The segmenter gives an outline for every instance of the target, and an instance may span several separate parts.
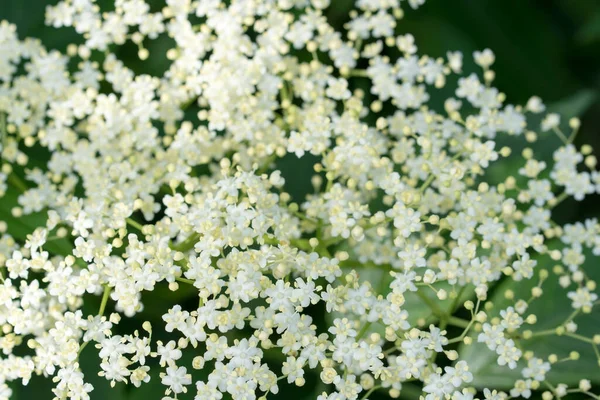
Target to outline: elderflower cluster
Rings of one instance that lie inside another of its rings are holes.
[[[591,390],[600,370],[591,367],[576,383],[551,372],[562,363],[577,364],[579,357],[599,355],[600,336],[578,331],[578,326],[599,304],[595,281],[582,266],[600,254],[600,223],[595,219],[560,226],[553,220],[556,206],[569,197],[578,201],[600,192],[600,176],[591,147],[573,145],[580,122],[571,118],[570,130],[534,96],[524,105],[511,105],[493,84],[495,55],[488,49],[472,55],[480,73],[464,73],[473,62],[457,50],[435,58],[419,54],[415,37],[398,31],[404,13],[423,5],[424,0],[356,0],[341,31],[327,19],[330,0],[167,0],[161,9],[153,9],[143,0],[115,0],[113,9],[104,10],[92,0],[65,0],[46,8],[47,25],[72,28],[83,37],[80,45],[70,45],[65,54],[44,47],[38,39],[18,39],[15,25],[0,22],[0,111],[1,151],[0,194],[5,222],[0,223],[0,399],[9,399],[16,385],[27,385],[34,375],[52,380],[54,399],[94,399],[94,388],[80,366],[83,357],[93,357],[100,377],[115,385],[143,386],[159,382],[163,399],[246,400],[276,398],[281,388],[315,382],[317,400],[367,400],[375,393],[397,399],[407,388],[418,389],[425,400],[501,400],[541,392],[544,400],[580,393],[599,398]],[[117,46],[134,44],[147,64],[164,55],[149,51],[154,39],[170,40],[169,65],[160,77],[133,71],[114,54]],[[466,355],[476,345],[479,357],[489,357],[512,380],[497,387],[478,378],[477,359]],[[527,310],[541,304],[570,304],[570,316],[549,322]],[[505,291],[501,304],[490,297],[506,283],[529,283],[524,292]],[[565,346],[542,353],[531,350],[538,340],[560,338]],[[550,155],[536,152],[536,138],[559,143]],[[301,181],[315,190],[300,199],[288,193]],[[494,167],[505,164],[516,165],[515,172],[493,180]],[[440,107],[428,102],[441,87],[450,95]],[[565,291],[546,292],[548,285]]]

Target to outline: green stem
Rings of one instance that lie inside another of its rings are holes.
[[[449,345],[451,343],[455,343],[460,342],[464,339],[470,330],[472,326],[475,321],[473,318],[464,329],[464,330],[461,334],[461,335],[448,341]],[[453,318],[455,317],[450,317]]]
[[[319,221],[297,211],[294,211],[288,208],[288,211],[295,216],[302,220],[310,222],[316,225],[318,225]]]
[[[278,154],[274,153],[270,155],[269,155],[263,164],[263,165],[258,168],[256,172],[257,175],[261,175],[268,172],[271,166],[277,159],[277,155]]]
[[[110,287],[107,285],[105,285],[104,288],[103,296],[101,302],[100,308],[99,309],[98,316],[102,316],[104,313],[107,303],[110,293]]]
[[[437,304],[420,289],[419,288],[416,292],[416,293],[423,302],[431,309],[434,314],[440,318],[441,318],[445,317],[445,313],[439,308]]]
[[[312,249],[308,239],[290,239],[289,244],[298,248],[309,253]],[[281,242],[275,238],[268,237],[267,235],[263,235],[263,240],[264,244],[273,246],[277,246],[281,244]]]
[[[185,252],[191,250],[198,241],[200,237],[200,234],[194,232],[187,238],[182,242],[177,244],[172,244],[170,245],[171,249],[176,251]]]
[[[552,129],[565,145],[570,143],[566,136],[564,134],[559,128],[556,127]]]
[[[453,301],[450,308],[450,314],[453,314],[456,310],[459,302],[466,288],[466,286],[463,286],[459,291],[456,297]]]
[[[422,194],[431,184],[434,180],[435,178],[435,174],[431,174],[419,189],[419,190]]]
[[[141,232],[142,232],[143,228],[143,225],[142,225],[136,221],[131,218],[126,218],[126,223],[130,225],[135,228]]]
[[[535,337],[542,336],[552,335],[556,334],[556,328],[552,328],[554,329],[549,329],[532,333],[531,337]]]
[[[554,202],[550,207],[551,208],[553,208],[560,204],[563,201],[569,197],[569,196],[565,191],[558,196],[556,198]]]
[[[474,320],[469,321],[457,317],[451,316],[450,315],[447,319],[449,325],[451,325],[467,329],[469,326],[473,321]]]
[[[600,365],[600,352],[596,343],[592,343],[593,348],[596,356],[599,363]]]
[[[380,386],[376,386],[378,385],[374,386],[361,397],[361,400],[365,400],[368,399],[368,395],[369,396],[376,390],[380,388]]]
[[[363,337],[371,325],[372,323],[367,321],[362,327],[360,331],[358,333],[356,337],[356,341],[357,341]]]
[[[594,343],[593,339],[585,337],[581,335],[573,333],[569,333],[567,332],[563,335],[570,337],[587,343],[594,344]]]
[[[185,278],[177,277],[176,280],[177,281],[188,284],[194,285],[195,281]]]
[[[546,380],[542,381],[542,384],[543,382],[557,398],[560,398],[557,394],[556,388],[549,382]]]
[[[587,391],[582,391],[582,393],[583,393],[594,399],[599,400],[600,398],[600,396],[599,396]]]
[[[340,267],[355,268],[380,268],[386,271],[394,270],[390,264],[377,264],[371,261],[365,262],[367,263],[362,263],[356,260],[349,259],[339,262]]]
[[[29,189],[25,182],[21,179],[13,172],[13,173],[8,176],[8,182],[18,189],[22,192],[24,192],[28,190]]]
[[[360,52],[360,50],[362,46],[362,38],[358,37],[356,41],[354,47],[357,52]]]
[[[6,114],[4,113],[0,113],[0,146],[1,150],[0,151],[0,156],[5,148],[4,143],[5,141],[7,128],[6,127]]]
[[[576,310],[572,312],[563,323],[562,325],[565,325],[571,321],[575,319],[574,318],[578,316],[578,314],[582,311],[580,310]]]
[[[195,97],[193,98],[182,104],[181,104],[180,108],[183,112],[184,111],[188,108],[193,104],[197,102],[198,98],[199,97]]]
[[[328,179],[327,182],[325,190],[325,192],[329,192],[331,189],[333,185],[334,180],[332,179]]]
[[[363,77],[368,78],[369,76],[366,70],[354,69],[353,69],[349,71],[349,76],[352,77]]]
[[[573,143],[579,131],[579,128],[575,128],[577,129],[574,129],[568,138],[568,143],[571,144]]]
[[[98,313],[97,315],[99,316],[103,316],[108,300],[110,293],[110,286],[106,285],[104,285],[104,290],[103,295]],[[80,346],[79,350],[77,354],[77,359],[79,356],[86,347],[89,342],[85,342]]]

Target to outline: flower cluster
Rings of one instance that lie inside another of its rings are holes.
[[[0,399],[10,399],[14,383],[27,385],[34,374],[52,378],[54,399],[89,399],[94,389],[79,364],[95,346],[100,376],[115,385],[125,383],[138,387],[159,380],[166,400],[191,394],[197,400],[275,398],[281,387],[317,380],[317,400],[369,399],[376,392],[396,399],[407,387],[418,388],[425,400],[497,400],[530,396],[539,389],[546,400],[581,392],[597,399],[591,391],[597,368],[573,383],[551,373],[561,363],[576,363],[581,345],[600,360],[600,336],[578,331],[578,325],[599,303],[594,279],[582,266],[600,252],[600,223],[594,219],[561,226],[552,220],[555,207],[569,197],[579,200],[600,191],[600,176],[591,147],[573,145],[580,123],[575,117],[568,121],[569,129],[534,96],[524,105],[506,104],[506,96],[493,86],[495,55],[487,49],[472,56],[481,73],[463,73],[463,54],[457,51],[437,58],[419,54],[414,36],[397,30],[405,11],[420,7],[425,0],[357,0],[341,31],[326,19],[330,0],[167,0],[163,8],[155,11],[143,0],[115,0],[113,10],[103,10],[92,0],[66,0],[47,8],[46,24],[72,28],[84,37],[81,45],[70,45],[65,54],[44,48],[37,39],[19,40],[14,25],[0,22],[0,119],[2,162],[0,192],[7,221],[0,224],[0,349]],[[156,38],[168,38],[174,45],[165,55],[171,64],[161,76],[136,73],[115,56],[114,48],[131,42],[138,47],[140,59],[153,62],[148,46]],[[482,382],[468,350],[475,347],[505,371],[518,370],[518,377],[499,388]],[[570,303],[570,315],[549,325],[530,310],[541,302]],[[541,354],[531,347],[538,339],[564,338],[565,347]],[[526,292],[505,291],[500,303],[489,298],[507,282],[528,282]],[[315,191],[299,199],[287,193],[305,175]],[[308,168],[288,177],[280,168],[283,162],[300,158]],[[534,154],[536,139],[562,141],[551,154]],[[429,104],[430,94],[447,87],[452,94],[439,109]],[[146,318],[149,299],[166,306],[157,319]],[[517,167],[495,182],[493,169],[504,162]],[[126,331],[126,320],[142,321],[137,329]],[[164,292],[183,293],[171,304]],[[21,233],[20,221],[36,221]],[[565,290],[559,299],[547,286]],[[193,377],[196,370],[206,372],[201,380]],[[85,306],[100,303],[97,313]]]

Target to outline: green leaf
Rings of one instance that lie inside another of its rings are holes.
[[[549,112],[553,112],[561,114],[565,126],[568,125],[568,119],[574,117],[580,117],[591,107],[598,98],[598,94],[595,90],[587,89],[582,89],[574,94],[557,102],[548,105],[547,110]]]
[[[40,376],[33,376],[32,378],[26,386],[21,385],[21,381],[20,380],[10,383],[10,387],[12,388],[13,392],[11,399],[53,399],[52,391],[53,386],[51,379]]]
[[[129,385],[128,390],[122,399],[131,400],[147,400],[162,399],[165,391],[167,387],[161,383],[160,373],[166,371],[166,368],[160,367],[156,359],[152,359],[148,358],[147,364],[150,368],[149,374],[150,376],[150,381],[142,384],[139,388]],[[191,345],[184,351],[182,351],[182,357],[175,363],[179,367],[185,367],[188,373],[192,375],[192,384],[187,387],[187,393],[181,393],[176,396],[180,400],[191,400],[195,398],[196,392],[195,383],[198,381],[206,381],[212,369],[212,364],[201,370],[192,369],[193,358],[201,354],[201,350],[195,350]]]
[[[14,187],[9,185],[4,196],[0,198],[2,205],[0,208],[0,221],[5,221],[7,225],[7,232],[15,239],[19,241],[25,241],[28,235],[32,233],[37,227],[46,227],[47,215],[45,211],[24,215],[17,218],[12,215],[12,209],[18,205],[19,191]],[[43,248],[53,254],[68,255],[72,253],[73,245],[66,239],[56,239],[46,243]]]
[[[588,44],[600,40],[600,13],[596,13],[588,22],[583,25],[577,33],[576,37],[579,42],[583,44]]]
[[[84,381],[91,384],[94,388],[89,397],[93,400],[109,399],[114,400],[125,400],[124,393],[125,385],[121,383],[117,384],[113,389],[110,385],[110,382],[103,377],[98,376],[100,361],[98,357],[98,350],[94,348],[93,344],[89,344],[79,359],[80,367],[84,375]],[[34,375],[30,381],[26,386],[21,385],[21,380],[11,383],[13,391],[12,399],[37,399],[44,400],[53,398],[52,390],[55,386],[51,377],[38,376]],[[149,399],[155,397],[147,397]]]
[[[599,365],[591,345],[576,339],[564,336],[548,335],[520,341],[522,349],[532,351],[536,357],[546,359],[551,354],[556,354],[559,359],[567,357],[571,351],[578,351],[582,357],[578,360],[562,362],[553,365],[547,377],[551,383],[577,384],[580,379],[586,378],[596,383],[600,383]],[[499,389],[511,389],[516,379],[522,379],[521,370],[527,363],[522,360],[514,370],[497,365],[497,354],[481,343],[476,343],[476,334],[474,344],[467,346],[462,344],[459,349],[460,358],[467,362],[474,377],[473,385],[478,388],[491,387]],[[544,293],[543,297],[532,302],[526,314],[535,314],[538,322],[532,326],[525,325],[522,330],[529,329],[534,332],[555,328],[564,322],[573,311],[570,300],[566,297],[568,290],[561,287],[556,276],[551,273],[542,286]],[[512,305],[514,301],[507,300],[504,295],[507,290],[511,290],[526,301],[530,297],[531,289],[537,284],[538,278],[516,282],[509,278],[496,287],[490,299],[494,306],[487,312],[490,318],[498,316],[500,311]],[[599,333],[600,319],[600,311],[596,310],[592,313],[580,315],[575,320],[578,326],[578,334],[589,337]],[[600,276],[600,269],[596,268],[597,259],[588,250],[584,267],[591,279],[597,280]],[[548,256],[538,257],[538,268],[551,269],[555,263]]]
[[[470,55],[473,50],[480,50],[487,47],[495,51],[496,59],[493,68],[497,74],[494,83],[502,91],[508,94],[510,101],[524,101],[533,94],[537,94],[544,98],[556,98],[575,89],[575,80],[566,62],[564,35],[552,14],[543,10],[534,2],[508,0],[506,1],[469,1],[457,2],[450,7],[443,1],[434,1],[428,2],[416,12],[407,12],[399,25],[400,31],[413,33],[420,51],[433,57],[442,56],[449,50],[462,50],[465,54],[465,70],[467,74],[474,70]],[[516,6],[519,10],[518,14],[514,12]],[[486,21],[481,23],[476,23],[472,21]]]
[[[373,288],[381,295],[386,296],[389,292],[390,283],[393,279],[387,270],[383,268],[365,267],[360,268],[356,268],[360,282],[370,282]],[[412,326],[416,326],[418,320],[432,316],[432,311],[422,299],[414,292],[405,292],[405,302],[402,308],[408,312],[408,321]],[[454,303],[454,299],[439,300],[435,291],[427,287],[419,289],[433,302],[438,306],[441,311],[449,315],[453,313],[451,309]],[[468,285],[461,293],[461,298],[456,302],[457,306],[462,304],[473,296],[474,292],[472,285]],[[376,332],[385,335],[385,325],[379,322],[369,325],[368,333]],[[444,289],[449,295],[453,290],[453,286],[446,282],[442,281],[431,285],[437,290]],[[335,318],[343,317],[341,313],[328,313],[326,316],[330,325]],[[344,268],[344,272],[348,273],[353,268]],[[456,291],[461,291],[457,286]],[[435,319],[430,322],[434,323]]]
[[[166,282],[157,283],[153,291],[142,291],[142,302],[145,308],[135,316],[142,321],[148,320],[151,322],[162,321],[162,315],[175,304],[184,304],[185,301],[193,301],[197,304],[199,299],[198,294],[198,289],[191,285],[186,283],[179,283],[179,288],[175,291],[170,290]]]
[[[81,370],[84,375],[85,382],[90,383],[94,388],[90,395],[91,400],[100,399],[122,400],[126,399],[125,394],[126,387],[124,383],[116,383],[115,387],[111,387],[110,382],[104,377],[99,376],[98,373],[101,369],[100,366],[101,360],[98,355],[98,351],[95,347],[95,343],[89,343],[86,348],[81,354],[79,361]]]
[[[415,292],[411,292],[409,293],[405,293],[405,303],[403,307],[405,309],[409,312],[409,321],[412,325],[416,324],[417,320],[421,318],[425,318],[431,314],[431,310]],[[452,305],[454,304],[455,300],[449,297],[445,300],[439,300],[435,292],[429,288],[422,288],[423,293],[428,297],[439,307],[441,311],[448,315],[453,314]],[[456,303],[459,307],[466,301],[472,298],[474,294],[474,287],[471,285],[467,285],[461,293],[460,299]],[[437,290],[443,289],[449,294],[454,290],[460,292],[459,286],[454,289],[452,285],[444,281],[433,283],[432,286]]]
[[[138,389],[132,386],[124,398],[128,400],[142,400],[159,399],[163,397],[166,387],[161,384],[161,379],[159,375],[161,371],[160,366],[156,365],[151,365],[150,373],[150,381],[142,384]]]
[[[526,142],[523,135],[519,136],[499,135],[496,139],[496,150],[508,145],[512,152],[508,158],[492,163],[485,173],[485,181],[490,184],[497,184],[503,182],[508,176],[512,176],[525,182],[527,179],[519,175],[518,170],[525,165],[521,155],[522,151],[525,147],[532,147],[537,160],[544,161],[549,165],[553,165],[552,158],[554,151],[563,144],[556,134],[552,132],[541,132],[539,140],[532,146]],[[557,102],[547,105],[547,113],[557,113],[561,115],[561,129],[568,136],[571,131],[568,125],[569,118],[582,116],[595,102],[598,98],[598,94],[595,90],[584,89]],[[546,113],[536,115],[529,115],[528,120],[529,126],[535,131],[539,131],[540,124]],[[549,167],[544,173],[549,174]]]

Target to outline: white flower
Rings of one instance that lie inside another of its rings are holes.
[[[555,113],[551,113],[546,115],[542,122],[541,127],[542,131],[548,131],[559,127],[560,121],[560,115],[559,115]],[[541,113],[541,107],[538,107]]]
[[[494,151],[495,143],[492,141],[488,141],[484,143],[475,142],[473,152],[470,157],[471,160],[480,164],[484,168],[488,167],[490,161],[494,161],[498,159],[498,154]]]
[[[495,59],[495,57],[493,53],[490,49],[485,49],[482,51],[475,51],[473,55],[475,62],[480,66],[485,69],[487,69],[494,63]]]
[[[0,351],[0,399],[38,375],[52,380],[54,398],[95,398],[80,366],[92,345],[98,350],[100,378],[143,388],[158,372],[166,400],[176,397],[194,383],[196,400],[250,400],[279,394],[279,385],[305,385],[309,375],[325,383],[318,400],[364,399],[380,387],[391,397],[400,397],[406,380],[422,386],[425,400],[473,400],[478,370],[463,348],[476,339],[501,367],[517,369],[521,376],[510,389],[510,397],[530,397],[556,360],[531,347],[527,325],[547,316],[525,313],[539,302],[570,302],[577,316],[533,335],[565,331],[557,340],[592,342],[581,327],[598,302],[596,284],[587,270],[600,252],[600,223],[594,218],[559,226],[555,206],[568,196],[578,201],[600,190],[600,178],[591,146],[575,146],[579,119],[569,120],[570,136],[560,131],[561,115],[550,113],[543,118],[542,130],[553,130],[566,144],[536,160],[538,136],[528,114],[546,112],[542,99],[532,96],[525,105],[509,104],[501,88],[493,87],[495,54],[487,48],[472,55],[482,70],[464,75],[460,50],[438,58],[419,53],[414,35],[404,32],[401,16],[425,0],[356,0],[347,14],[331,19],[330,0],[276,1],[167,0],[159,12],[143,0],[117,0],[110,10],[94,0],[66,0],[47,8],[46,24],[71,28],[83,37],[62,54],[33,39],[20,40],[13,25],[0,21],[0,127],[3,166],[0,175],[0,198],[7,212],[0,224]],[[141,63],[132,69],[115,55],[126,46],[137,46]],[[501,290],[505,276],[531,288],[531,294]],[[192,368],[203,370],[203,381],[195,381],[181,361],[193,359]],[[582,375],[579,390],[590,391],[594,369]],[[505,400],[508,394],[483,388],[484,399]],[[576,388],[554,383],[554,396],[563,397]],[[564,299],[545,287],[555,281],[568,292]],[[165,55],[152,41],[165,37],[172,41]],[[542,258],[553,260],[537,271]],[[524,150],[511,139],[526,140]]]
[[[185,386],[190,385],[192,382],[190,373],[188,375],[185,367],[168,366],[165,373],[161,374],[161,383],[167,386],[176,394],[181,393],[186,391]]]
[[[512,338],[507,340],[503,340],[500,345],[496,349],[498,356],[498,364],[502,366],[507,365],[511,369],[515,369],[517,366],[517,362],[521,357],[522,352],[516,346]]]
[[[550,363],[546,362],[538,358],[534,357],[528,360],[528,367],[523,369],[522,373],[524,378],[530,378],[534,379],[538,381],[544,381],[547,372],[549,372],[551,368]]]
[[[157,354],[160,358],[159,362],[162,367],[168,364],[170,366],[174,366],[176,361],[180,359],[182,355],[181,349],[177,348],[177,344],[173,341],[170,341],[165,345],[159,342],[157,349]]]
[[[575,309],[588,308],[590,310],[594,302],[598,299],[598,295],[590,292],[587,288],[578,288],[575,292],[571,291],[567,294],[568,298],[572,300],[572,307]]]

